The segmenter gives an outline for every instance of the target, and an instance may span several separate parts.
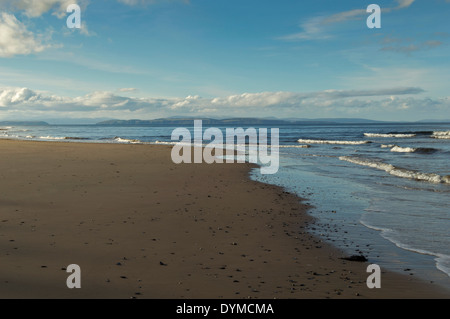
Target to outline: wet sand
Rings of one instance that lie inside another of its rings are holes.
[[[306,227],[315,221],[306,213],[308,208],[294,195],[284,192],[281,188],[252,181],[248,177],[251,164],[172,164],[169,146],[34,142],[1,140],[0,183],[0,298],[267,298],[450,298],[449,294],[435,284],[421,281],[415,277],[382,271],[381,289],[368,289],[366,283],[368,263],[343,260],[344,254],[308,233]],[[68,274],[65,269],[70,263],[81,266],[81,289],[68,289],[66,285]]]

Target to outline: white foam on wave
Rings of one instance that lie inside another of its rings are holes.
[[[178,143],[176,142],[166,142],[160,141],[156,141],[152,143],[154,144],[169,145],[174,145]]]
[[[412,153],[416,151],[417,149],[418,148],[406,147],[402,147],[395,145],[391,148],[391,152],[395,152],[408,153]]]
[[[434,130],[433,135],[442,136],[450,136],[450,131],[435,131]]]
[[[370,143],[370,141],[346,141],[326,140],[320,140],[304,139],[300,139],[296,142],[307,144],[328,144],[347,145],[360,145]]]
[[[432,133],[431,137],[438,139],[450,139],[450,131],[436,131]]]
[[[434,183],[441,183],[450,184],[450,175],[445,176],[441,177],[440,175],[432,173],[426,173],[414,171],[396,167],[390,164],[385,163],[380,161],[375,161],[361,158],[357,157],[346,156],[342,156],[338,159],[345,161],[356,164],[373,168],[384,171],[394,176],[416,180],[420,181],[424,181]]]
[[[307,144],[305,145],[280,145],[277,147],[282,148],[310,148],[311,146]],[[270,147],[269,145],[268,147]]]
[[[65,138],[66,137],[61,137],[45,136],[41,136],[38,138],[42,139],[51,140],[64,140]]]
[[[206,146],[202,143],[195,143],[185,142],[177,141],[179,142],[174,141],[172,142],[160,141],[156,140],[158,141],[148,143],[148,144],[165,145],[176,145],[190,147],[203,147]]]
[[[0,130],[5,130],[16,133],[19,132],[27,132],[31,130],[27,129],[19,129],[12,127],[8,127],[6,128],[0,128]]]
[[[395,238],[396,233],[394,230],[386,228],[378,227],[371,225],[362,219],[361,218],[360,223],[366,227],[380,232],[382,237],[388,240],[394,244],[398,247],[402,249],[410,251],[424,255],[427,255],[435,257],[436,267],[438,269],[446,274],[450,277],[450,256],[440,253],[432,252],[414,247],[400,242],[400,241]]]
[[[427,154],[431,154],[439,150],[432,148],[421,148],[407,147],[403,147],[393,144],[389,144],[387,145],[381,145],[381,148],[391,148],[391,152],[406,153],[416,153]]]
[[[3,133],[3,137],[6,139],[8,139],[13,138],[11,139],[19,138],[19,137],[18,135],[10,134]]]
[[[121,143],[123,143],[138,144],[142,142],[140,140],[132,139],[126,139],[118,137],[116,137],[115,136],[114,141]]]
[[[380,133],[364,133],[364,136],[369,137],[383,137],[388,138],[392,137],[397,138],[409,138],[414,137],[417,135],[415,134],[407,134],[401,133],[403,134],[395,133],[384,134]]]

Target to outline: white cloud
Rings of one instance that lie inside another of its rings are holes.
[[[47,46],[43,45],[41,42],[31,31],[27,30],[26,26],[18,20],[14,15],[3,12],[0,15],[0,57],[11,57],[17,55],[25,55],[43,51]]]
[[[70,4],[76,4],[80,5],[82,11],[86,10],[89,0],[0,0],[0,10],[8,11],[16,13],[17,12],[23,13],[24,16],[30,19],[40,17],[47,12],[52,11],[52,14],[60,19],[64,18],[70,13],[67,13],[67,9]],[[66,32],[79,32],[84,35],[89,36],[95,35],[95,33],[89,30],[85,21],[82,22],[81,28],[66,29]]]
[[[19,11],[23,11],[27,17],[38,17],[47,12],[53,9],[53,14],[61,18],[61,17],[65,16],[67,6],[71,4],[76,4],[81,1],[71,0],[0,0],[0,8],[8,10]]]
[[[341,12],[326,16],[318,16],[307,19],[300,24],[301,32],[279,37],[279,39],[288,41],[299,40],[309,40],[326,39],[330,37],[328,33],[331,25],[348,21],[357,19],[361,19],[367,16],[366,8],[362,9],[355,9]],[[382,8],[383,13],[388,13],[397,10],[408,8],[416,0],[396,0],[398,6]]]
[[[0,107],[4,107],[2,108],[18,105],[22,105],[31,104],[36,102],[41,103],[43,99],[38,93],[27,88],[9,88],[5,89],[0,89]]]
[[[359,89],[369,87],[374,89],[381,90],[386,87],[413,87],[419,84],[430,96],[446,96],[448,93],[448,83],[450,80],[450,75],[445,68],[421,68],[417,67],[411,68],[406,67],[384,66],[371,66],[367,65],[357,71],[339,77],[341,85],[346,88],[354,88]]]
[[[398,5],[397,8],[398,9],[406,8],[410,6],[415,0],[397,0]]]
[[[120,92],[134,92],[138,90],[135,88],[121,88],[117,90]]]
[[[300,27],[303,31],[296,33],[292,34],[281,37],[278,39],[290,41],[295,40],[302,40],[321,39],[325,39],[330,37],[327,35],[323,26],[324,17],[314,17],[301,23]]]
[[[389,51],[401,53],[410,54],[413,52],[424,50],[432,49],[443,45],[443,42],[436,40],[429,40],[422,42],[414,42],[410,39],[401,39],[385,38],[382,42],[389,45],[384,46],[379,50],[384,51]]]
[[[79,30],[81,34],[85,35],[86,36],[94,36],[98,35],[96,33],[89,30],[87,25],[85,21],[82,21],[81,24],[81,28],[79,29],[74,28],[69,30]]]
[[[349,20],[358,19],[365,15],[367,15],[367,11],[364,9],[356,9],[352,10],[346,11],[331,15],[331,16],[327,17],[323,20],[323,24],[329,24],[343,22]]]
[[[449,114],[450,108],[450,98],[441,98],[433,99],[415,96],[424,92],[421,88],[407,87],[403,88],[359,90],[328,90],[316,92],[301,93],[291,92],[270,92],[248,93],[212,98],[203,98],[196,95],[183,98],[143,98],[129,97],[106,91],[96,91],[79,97],[64,97],[36,91],[26,88],[8,88],[0,89],[0,115],[4,118],[10,116],[44,119],[58,117],[62,118],[103,117],[126,119],[137,118],[148,119],[152,118],[177,115],[182,116],[195,116],[260,117],[269,116],[286,117],[293,116],[312,117],[361,116],[370,118],[372,114],[378,114],[391,119],[391,115],[399,114],[403,116],[422,113],[426,116],[432,114]]]

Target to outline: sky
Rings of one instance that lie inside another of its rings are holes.
[[[362,118],[391,121],[414,121],[426,119],[450,119],[450,0],[302,0],[77,0],[0,0],[0,120],[44,120],[79,123],[95,122],[100,119],[149,119],[177,116],[204,117],[346,118]],[[366,10],[371,2],[381,6],[381,28],[369,29],[366,22],[371,13]],[[69,29],[66,22],[71,13],[66,8],[74,3],[81,7],[81,28]]]

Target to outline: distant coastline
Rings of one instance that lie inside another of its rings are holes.
[[[44,121],[0,121],[0,126],[46,126],[50,125],[50,124]]]
[[[228,118],[224,119],[204,118],[159,118],[161,119],[145,120],[134,119],[132,120],[108,120],[97,123],[96,125],[115,126],[157,126],[161,125],[165,126],[188,125],[192,125],[194,119],[202,120],[204,125],[278,125],[282,126],[291,125],[317,125],[340,124],[369,124],[392,123],[397,123],[395,122],[380,121],[356,118],[354,119],[350,118],[304,119],[295,119],[291,120],[271,118],[270,119],[264,118]],[[443,120],[442,123],[450,123],[450,120]],[[437,120],[429,120],[430,122],[437,123]],[[418,121],[421,123],[426,123],[426,121]]]
[[[127,120],[113,119],[99,121],[99,122],[83,123],[87,119],[81,119],[79,123],[75,118],[72,122],[70,119],[56,119],[45,121],[16,121],[14,120],[0,121],[0,126],[39,126],[62,125],[83,125],[116,126],[188,126],[192,125],[194,120],[201,120],[204,125],[226,126],[233,125],[259,126],[263,125],[267,126],[312,125],[325,125],[346,124],[351,125],[364,124],[368,125],[375,124],[384,124],[419,123],[424,124],[428,123],[437,124],[446,124],[450,123],[450,119],[440,120],[433,119],[414,121],[380,121],[361,118],[319,118],[315,119],[301,118],[288,119],[268,118],[245,118],[241,117],[235,118],[212,118],[190,117],[170,117],[168,118],[161,118],[148,120],[136,119]]]

